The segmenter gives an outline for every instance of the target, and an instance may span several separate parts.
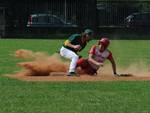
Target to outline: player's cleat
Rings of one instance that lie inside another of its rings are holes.
[[[70,72],[66,75],[69,76],[78,76],[80,75],[75,72]]]
[[[134,75],[131,74],[114,74],[115,77],[130,77]]]
[[[114,77],[121,77],[120,74],[114,73]]]

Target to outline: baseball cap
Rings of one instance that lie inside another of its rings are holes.
[[[91,36],[94,34],[93,30],[89,29],[85,29],[84,32],[85,33]]]

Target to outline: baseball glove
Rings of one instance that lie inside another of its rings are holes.
[[[134,75],[130,74],[121,74],[118,76],[123,77],[130,77]]]

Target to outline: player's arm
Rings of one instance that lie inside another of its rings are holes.
[[[76,50],[78,50],[82,47],[79,45],[75,45],[71,44],[71,41],[70,40],[66,40],[64,43],[64,45],[75,49]]]
[[[103,63],[100,63],[93,59],[93,54],[89,54],[89,56],[88,61],[98,66],[103,66]]]
[[[116,68],[116,64],[114,59],[111,53],[110,54],[108,57],[108,60],[111,62],[112,66],[112,68],[114,75],[117,75]]]
[[[96,45],[92,46],[89,52],[89,54],[88,61],[98,66],[103,66],[103,63],[100,63],[98,62],[93,58],[95,53],[96,46],[94,46]]]
[[[110,61],[112,65],[113,73],[116,74],[116,64],[113,57],[112,58]]]

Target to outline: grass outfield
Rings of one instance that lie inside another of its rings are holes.
[[[26,82],[8,78],[0,75],[0,113],[150,113],[150,81],[118,82],[58,82]],[[62,44],[63,40],[0,40],[0,52],[1,50],[0,58],[0,73],[1,75],[15,72],[21,69],[16,66],[16,63],[21,60],[14,58],[12,54],[19,49],[26,49],[36,51],[44,51],[52,54],[56,51],[58,51]],[[110,47],[117,62],[117,65],[126,67],[132,63],[142,61],[147,64],[150,64],[150,40],[135,40],[137,41],[129,40],[113,40]],[[87,57],[87,52],[92,44],[96,43],[96,41],[92,41],[85,50],[80,54]]]

